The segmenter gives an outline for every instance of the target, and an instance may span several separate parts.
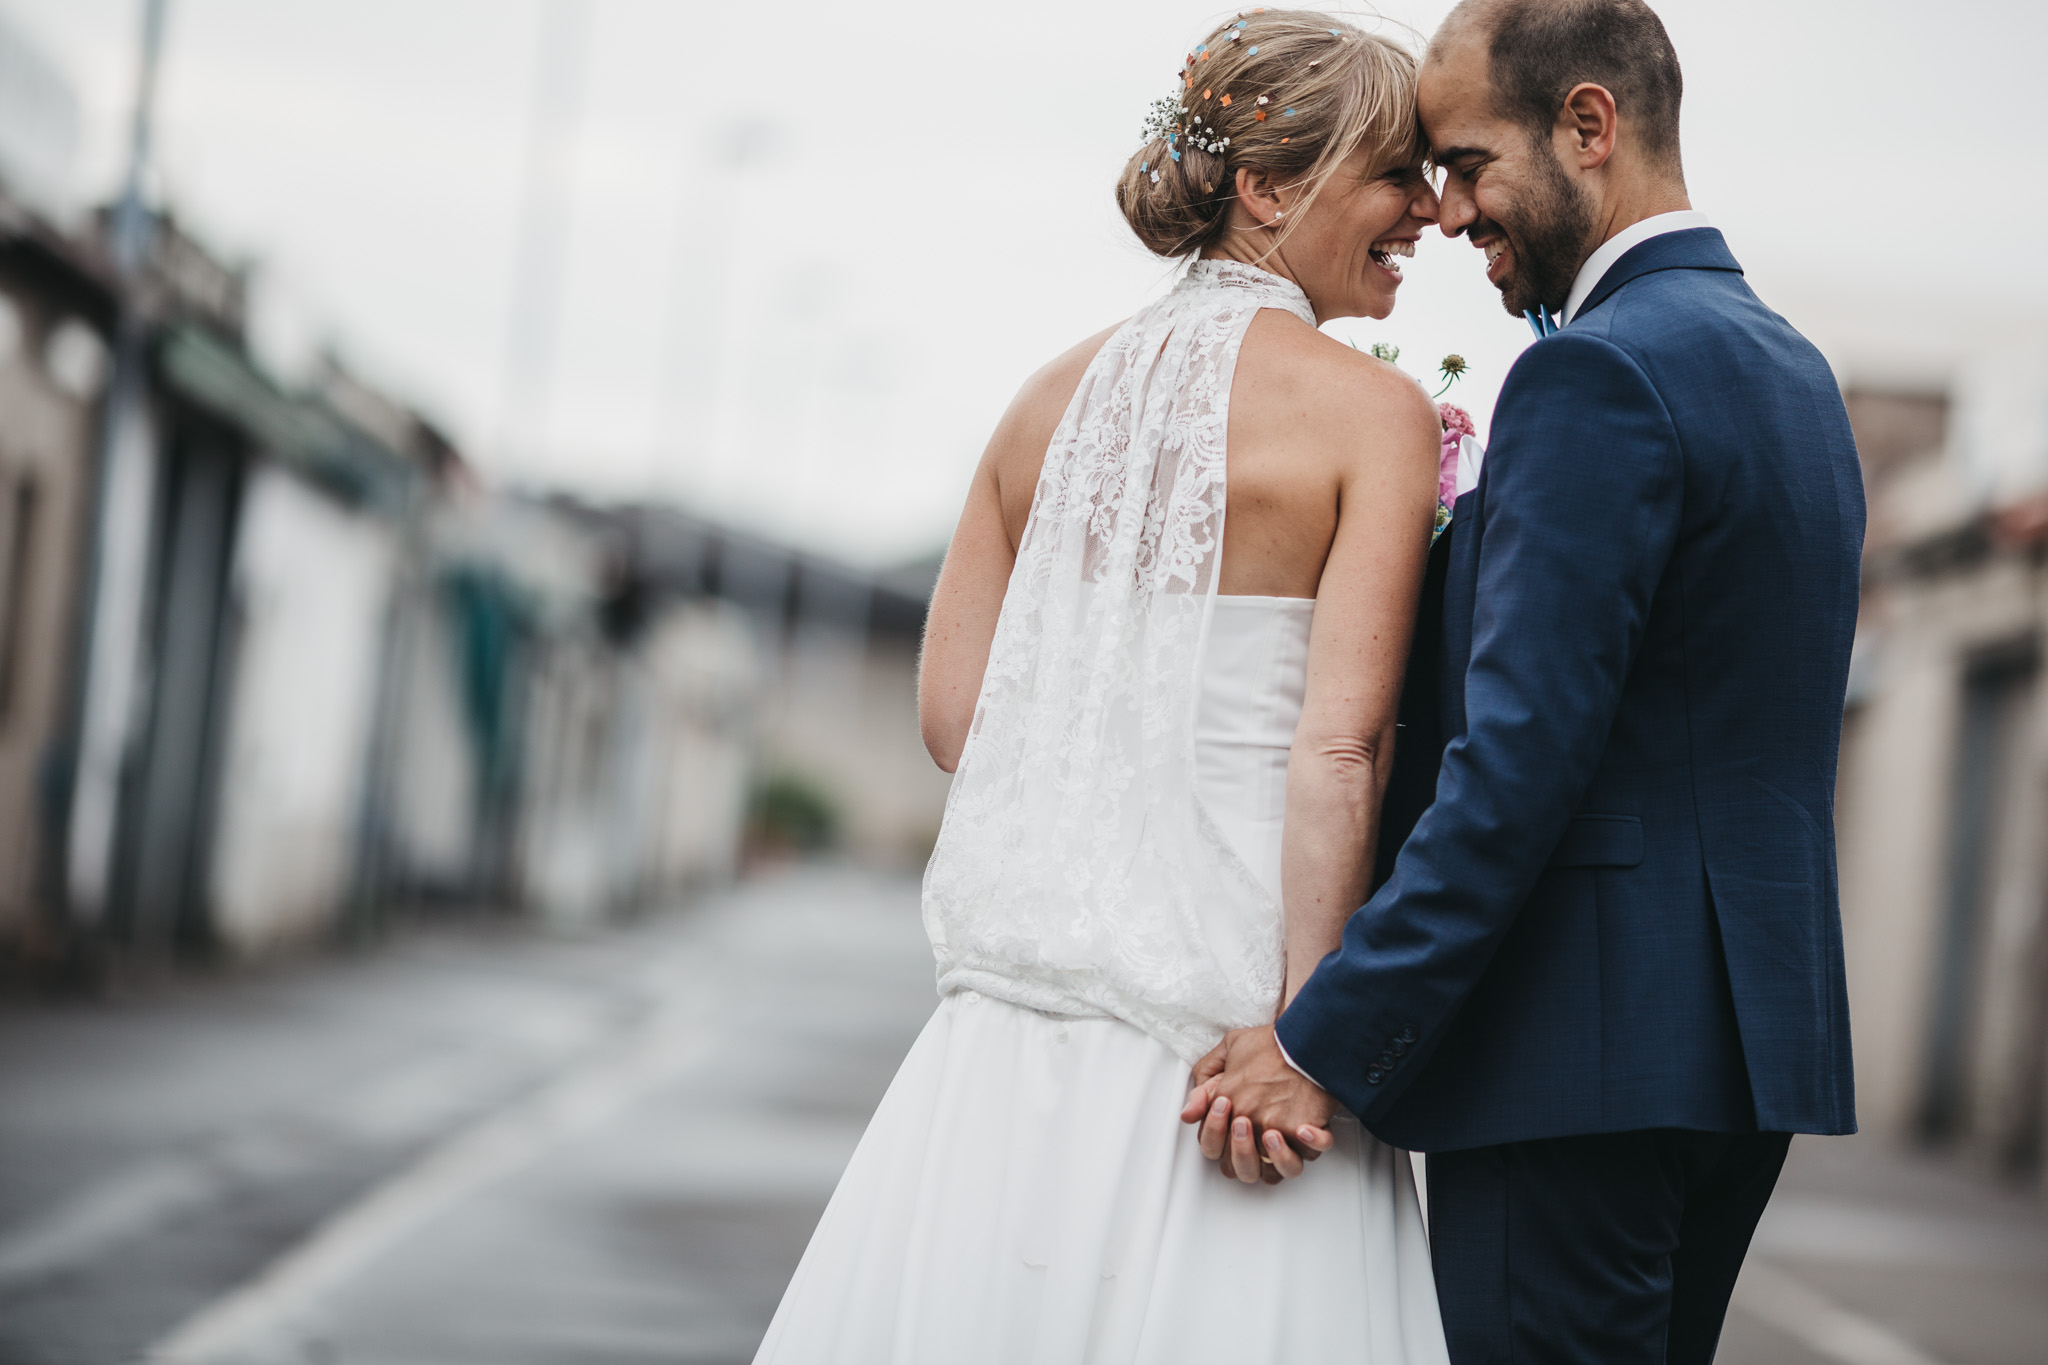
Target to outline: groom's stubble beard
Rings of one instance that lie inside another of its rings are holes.
[[[1562,310],[1579,270],[1592,251],[1594,208],[1589,195],[1568,177],[1550,149],[1547,133],[1533,147],[1534,178],[1520,204],[1510,213],[1497,219],[1515,251],[1515,269],[1502,290],[1504,310],[1515,317],[1540,307],[1553,312]]]

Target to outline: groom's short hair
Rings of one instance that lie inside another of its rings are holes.
[[[1503,114],[1523,122],[1537,136],[1548,136],[1571,88],[1585,81],[1607,88],[1645,154],[1678,167],[1682,76],[1677,54],[1660,19],[1643,0],[1477,0],[1466,7],[1470,19],[1488,40],[1491,80]]]

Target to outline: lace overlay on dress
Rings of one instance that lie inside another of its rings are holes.
[[[1234,262],[1196,261],[1171,293],[1130,319],[1093,360],[1050,445],[995,633],[977,710],[924,883],[924,921],[935,950],[941,994],[970,990],[1043,1012],[1124,1019],[1193,1062],[1229,1029],[1272,1020],[1284,979],[1281,908],[1214,827],[1196,797],[1194,726],[1224,530],[1228,401],[1238,348],[1259,308],[1281,308],[1315,325],[1306,295],[1276,274]]]

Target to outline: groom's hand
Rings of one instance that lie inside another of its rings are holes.
[[[1335,1143],[1328,1124],[1336,1106],[1332,1098],[1285,1062],[1270,1025],[1233,1031],[1196,1066],[1182,1120],[1201,1124],[1199,1140],[1205,1156],[1219,1162],[1225,1174],[1250,1184],[1263,1178],[1268,1184],[1303,1173],[1305,1161],[1312,1161]]]

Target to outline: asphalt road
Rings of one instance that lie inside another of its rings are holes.
[[[409,932],[367,954],[157,987],[122,1001],[0,1008],[0,1365],[99,1365],[150,1359],[218,1365],[612,1365],[746,1362],[867,1115],[934,1001],[913,882],[838,870],[792,872],[623,929],[571,941],[482,924]],[[1799,1141],[1740,1288],[1720,1359],[1745,1365],[1997,1365],[2048,1360],[2048,1212],[2037,1197],[1865,1139]]]

